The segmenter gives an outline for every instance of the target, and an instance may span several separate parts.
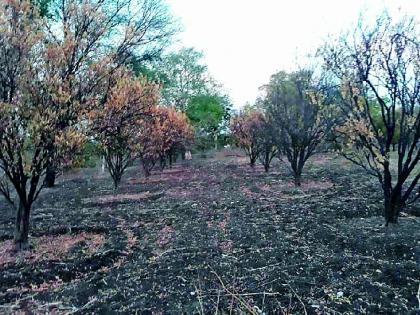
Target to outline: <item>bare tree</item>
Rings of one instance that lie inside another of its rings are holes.
[[[308,70],[301,70],[290,74],[284,72],[280,72],[272,76],[269,84],[262,88],[265,92],[264,105],[271,129],[276,132],[276,142],[279,152],[286,157],[292,170],[296,186],[301,186],[301,177],[303,168],[308,158],[312,156],[332,125],[331,117],[327,113],[325,103],[325,94],[319,83],[315,78],[313,72]]]
[[[278,156],[279,152],[276,140],[276,135],[274,130],[269,122],[265,117],[259,132],[258,141],[261,147],[261,151],[259,157],[260,162],[263,164],[265,172],[269,172],[273,159]]]
[[[322,51],[326,66],[337,77],[341,90],[341,104],[347,116],[341,127],[336,130],[343,155],[356,164],[362,167],[370,174],[378,178],[383,190],[386,225],[397,222],[399,214],[406,205],[418,202],[420,195],[420,170],[416,167],[420,159],[420,59],[419,24],[412,18],[406,17],[396,22],[385,14],[377,19],[376,23],[372,28],[361,22],[353,33],[339,38],[336,42],[326,44]],[[396,154],[391,153],[394,142],[398,148]],[[375,116],[378,106],[380,114]]]

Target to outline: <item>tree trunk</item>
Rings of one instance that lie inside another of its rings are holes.
[[[45,187],[50,188],[55,186],[56,174],[56,170],[54,166],[50,163],[47,167],[46,171],[46,175],[44,181]]]
[[[27,249],[29,246],[28,239],[29,227],[30,207],[25,207],[21,202],[17,211],[14,238],[14,242],[16,250],[18,251]]]
[[[382,186],[383,191],[384,195],[384,214],[386,222],[385,226],[388,226],[390,222],[394,224],[398,223],[398,217],[400,212],[404,206],[404,202],[402,199],[402,185],[400,181],[393,187],[391,174],[389,162],[384,163],[384,178]]]
[[[301,174],[294,174],[294,183],[296,187],[300,187],[301,185]]]
[[[114,190],[117,190],[120,183],[120,178],[113,178]]]
[[[166,165],[166,158],[164,157],[160,157],[160,170],[163,171]]]
[[[142,165],[145,177],[147,178],[150,177],[151,173],[151,163],[147,161],[142,160]]]
[[[250,164],[251,168],[254,168],[255,167],[256,159],[257,158],[251,157],[250,160]]]
[[[266,151],[265,153],[264,160],[264,166],[265,172],[269,173],[270,163],[270,151]]]
[[[114,172],[116,173],[111,174],[112,180],[113,178],[114,190],[117,190],[121,182],[122,176],[122,172],[118,171]]]
[[[168,155],[169,155],[169,167],[172,168],[173,163],[172,154],[170,151]]]
[[[399,191],[394,189],[392,192],[391,196],[389,196],[385,195],[384,209],[385,211],[386,227],[390,223],[394,224],[398,223],[398,217],[400,212],[403,208],[404,206],[402,202],[401,201],[401,191]]]

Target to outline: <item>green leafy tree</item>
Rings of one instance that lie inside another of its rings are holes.
[[[51,17],[50,8],[53,1],[54,0],[31,0],[32,4],[38,8],[38,12],[41,17]]]
[[[221,127],[223,121],[226,116],[225,109],[222,98],[218,96],[210,95],[200,95],[192,98],[189,103],[186,112],[187,116],[191,122],[198,132],[210,135],[214,139],[215,145],[216,150],[217,148],[217,137]]]
[[[203,62],[203,53],[198,51],[193,48],[182,48],[181,50],[169,54],[163,57],[161,61],[155,64],[154,67],[158,70],[157,79],[161,80],[163,84],[163,96],[164,102],[168,105],[173,106],[184,112],[186,111],[188,104],[192,97],[204,94],[207,94],[208,88],[211,81],[207,67]]]
[[[207,66],[203,61],[203,53],[192,48],[183,48],[178,51],[163,56],[159,62],[152,63],[152,67],[139,68],[138,70],[155,79],[161,82],[163,87],[162,94],[162,98],[165,105],[172,106],[181,111],[187,114],[196,131],[196,144],[200,147],[204,149],[209,147],[210,143],[215,143],[216,148],[218,142],[219,136],[222,132],[226,132],[230,116],[231,104],[229,98],[223,91],[222,86],[215,81],[209,74]]]

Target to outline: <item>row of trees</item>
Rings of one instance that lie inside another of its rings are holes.
[[[259,156],[267,171],[274,156],[286,157],[293,172],[296,185],[300,185],[302,170],[309,157],[315,153],[319,144],[327,142],[345,157],[378,179],[383,191],[386,224],[397,222],[399,213],[409,204],[419,203],[420,195],[420,172],[418,166],[420,158],[420,60],[419,25],[414,19],[406,17],[396,22],[385,14],[377,20],[374,28],[360,23],[356,30],[324,45],[315,57],[323,66],[314,70],[301,70],[291,73],[280,72],[272,76],[269,84],[263,87],[264,95],[258,102],[257,111],[241,113],[231,121],[231,129],[236,142],[245,149],[253,166]]]
[[[330,132],[335,120],[333,108],[327,100],[328,90],[322,86],[322,81],[315,77],[314,71],[306,70],[300,70],[293,73],[280,72],[273,75],[269,83],[261,88],[265,94],[259,101],[258,108],[249,108],[232,119],[231,126],[232,133],[238,145],[244,148],[250,160],[250,164],[253,168],[258,158],[263,163],[265,170],[269,171],[272,160],[276,157],[285,157],[290,165],[294,178],[296,186],[300,186],[303,167],[308,159],[315,153],[318,146]]]
[[[53,183],[57,170],[65,164],[69,164],[89,136],[93,136],[100,144],[107,159],[110,171],[114,174],[115,164],[120,165],[122,160],[136,156],[132,150],[133,146],[143,146],[146,126],[138,127],[150,117],[153,124],[160,125],[155,121],[163,115],[174,117],[171,127],[161,128],[164,133],[175,125],[185,125],[184,116],[158,107],[159,86],[145,78],[136,78],[127,66],[159,54],[176,31],[170,15],[165,5],[159,0],[52,0],[48,1],[6,0],[0,3],[0,191],[8,202],[16,209],[15,240],[17,249],[27,248],[28,244],[29,220],[32,206],[44,187]],[[166,144],[167,135],[162,133],[164,148],[157,150],[161,155],[181,141],[176,137],[169,134],[170,143]],[[133,133],[127,137],[127,121],[134,122]],[[146,150],[143,154],[143,161],[152,159],[150,151]],[[116,170],[114,181],[119,182],[121,170]],[[187,127],[181,126],[177,132],[188,134]]]
[[[113,180],[115,189],[117,188],[126,169],[138,158],[141,162],[145,175],[149,176],[158,161],[162,169],[165,165],[168,158],[171,164],[173,153],[177,150],[186,148],[192,140],[192,130],[185,115],[171,107],[159,106],[160,96],[160,86],[144,77],[135,77],[130,71],[123,70],[118,75],[108,93],[107,101],[103,105],[88,112],[87,119],[90,135],[99,145],[99,149],[106,162],[107,167]]]

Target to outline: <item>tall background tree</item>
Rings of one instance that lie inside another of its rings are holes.
[[[160,60],[150,64],[149,68],[142,70],[161,82],[163,86],[162,93],[162,102],[167,106],[171,106],[182,112],[186,113],[195,129],[196,134],[195,139],[196,147],[200,149],[208,149],[212,147],[217,147],[219,136],[226,131],[228,122],[230,117],[231,104],[229,98],[220,85],[212,78],[204,61],[204,57],[203,53],[192,48],[181,48],[180,50],[162,55]]]
[[[57,102],[53,105],[59,110],[66,111],[57,127],[64,129],[77,123],[79,111],[89,107],[96,102],[105,103],[110,88],[108,78],[122,66],[137,64],[155,58],[160,55],[163,49],[168,46],[172,37],[177,31],[177,27],[173,20],[165,3],[160,0],[119,0],[115,1],[105,0],[52,0],[36,2],[44,9],[48,11],[46,22],[48,44],[51,52],[53,66],[51,75],[57,76],[65,85],[70,97],[61,102]],[[52,146],[50,152],[51,157],[45,180],[46,186],[50,187],[54,185],[57,169],[55,154]],[[69,104],[78,104],[77,110]]]
[[[198,51],[193,48],[182,48],[178,51],[172,52],[166,55],[162,56],[161,60],[153,65],[158,71],[157,75],[163,84],[163,90],[162,94],[163,100],[166,105],[172,106],[183,112],[187,111],[187,105],[193,97],[200,95],[207,94],[209,84],[211,81],[207,67],[203,61],[204,56],[202,52]]]
[[[214,142],[215,149],[217,149],[218,140],[217,138],[226,115],[226,108],[224,105],[224,100],[222,97],[215,95],[200,95],[194,97],[189,101],[186,113],[189,119],[199,135],[204,136],[209,135]]]
[[[326,67],[335,75],[336,81],[341,88],[340,104],[347,117],[342,125],[336,130],[343,155],[356,164],[362,167],[370,174],[378,178],[383,191],[386,224],[397,222],[399,213],[406,205],[418,202],[420,195],[420,170],[418,166],[420,158],[420,58],[419,25],[414,18],[405,17],[396,22],[386,15],[381,15],[373,27],[361,21],[355,31],[325,45],[322,51]],[[391,153],[394,145],[397,150],[396,154]]]

